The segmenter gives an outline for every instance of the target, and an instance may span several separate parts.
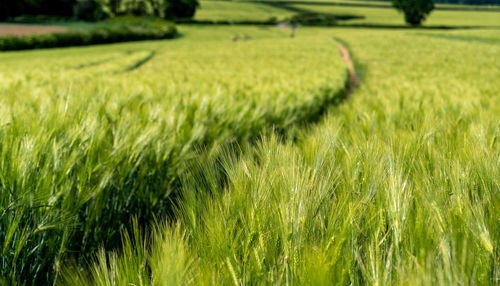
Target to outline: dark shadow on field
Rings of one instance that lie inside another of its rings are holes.
[[[498,45],[500,44],[500,38],[483,38],[471,36],[454,35],[438,34],[426,34],[418,33],[414,35],[439,39],[456,41],[471,42],[487,44]]]
[[[319,13],[303,10],[290,18],[285,19],[284,21],[280,21],[276,18],[272,17],[266,20],[198,20],[188,19],[180,20],[175,23],[180,24],[210,25],[242,25],[265,26],[274,26],[284,22],[297,22],[304,26],[336,26],[339,21],[354,20],[360,20],[365,18],[364,16],[347,14]],[[301,20],[309,20],[309,23],[302,23]],[[316,21],[316,23],[311,22],[311,20]]]
[[[69,69],[78,70],[84,69],[90,67],[98,66],[112,61],[123,57],[127,54],[125,54],[123,55],[115,56],[104,59],[97,61],[81,64],[77,66],[70,67]]]
[[[94,67],[98,67],[99,66],[113,61],[120,60],[126,57],[142,51],[141,50],[137,50],[135,51],[128,51],[118,55],[110,57],[100,60],[92,62],[81,64],[77,66],[70,67],[67,69],[78,70]],[[139,68],[148,62],[155,57],[156,51],[152,50],[146,56],[138,60],[132,64],[118,71],[114,72],[114,74],[119,74],[123,73],[130,72]]]
[[[77,70],[84,69],[89,67],[93,67],[101,65],[115,60],[120,59],[128,55],[130,55],[138,51],[128,51],[124,53],[122,53],[122,54],[106,58],[101,60],[85,63],[75,66],[70,67],[67,69],[72,69]]]
[[[274,1],[268,1],[264,2],[258,2],[265,4],[274,8],[285,10],[292,12],[298,13],[298,15],[302,15],[315,14],[319,16],[331,18],[337,21],[341,21],[358,19],[362,19],[366,18],[362,15],[352,14],[346,14],[330,13],[314,11],[314,12],[308,9],[305,9],[294,6],[291,6],[295,3],[286,2]]]
[[[427,26],[426,25],[420,26],[396,25],[368,23],[353,23],[339,22],[334,24],[313,24],[309,25],[305,24],[301,24],[301,26],[308,27],[320,27],[343,28],[377,29],[411,30],[468,30],[481,29],[500,30],[500,26],[451,26],[447,25]],[[259,21],[251,20],[233,21],[221,20],[223,21],[215,20],[194,20],[178,22],[180,24],[202,25],[241,26],[275,26],[279,24],[278,21],[270,19],[270,20]]]
[[[156,51],[150,51],[148,55],[129,66],[121,71],[117,72],[118,73],[124,73],[129,72],[135,70],[139,68],[148,62],[155,57],[156,53]]]

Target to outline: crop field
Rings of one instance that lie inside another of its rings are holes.
[[[1,205],[6,208],[1,220],[1,241],[5,249],[15,250],[1,257],[5,266],[2,274],[13,279],[22,278],[18,274],[43,275],[52,264],[72,252],[92,252],[101,243],[107,244],[119,240],[120,226],[133,215],[144,220],[150,220],[153,214],[167,213],[169,206],[169,198],[188,162],[195,159],[197,148],[209,149],[225,142],[241,142],[249,140],[271,126],[279,131],[318,116],[327,104],[339,100],[347,77],[346,67],[338,56],[336,44],[333,38],[306,36],[291,41],[288,32],[276,29],[264,30],[253,28],[220,28],[192,29],[185,27],[185,38],[172,42],[154,42],[0,55],[2,120],[1,167],[3,192]],[[239,33],[253,40],[233,43],[232,38]],[[43,268],[29,268],[37,263]],[[309,69],[310,64],[321,69]]]
[[[274,17],[281,19],[293,15],[293,12],[278,8],[272,7],[268,5],[259,3],[252,3],[232,1],[216,1],[204,0],[200,2],[200,7],[195,16],[195,20],[227,20],[231,21],[246,20],[258,20],[262,21]]]
[[[500,134],[500,92],[498,62],[500,47],[492,44],[449,40],[417,32],[340,30],[315,29],[303,32],[323,37],[338,37],[350,45],[362,72],[362,84],[341,107],[333,108],[321,123],[302,132],[297,142],[284,142],[272,134],[255,146],[246,147],[237,158],[233,152],[223,149],[222,154],[210,155],[190,169],[183,179],[183,202],[176,211],[176,220],[169,225],[159,224],[147,239],[126,237],[122,254],[101,252],[95,265],[85,275],[70,271],[66,277],[72,284],[93,283],[108,285],[113,281],[141,284],[149,275],[144,265],[150,265],[154,284],[181,284],[186,281],[196,284],[348,284],[413,284],[417,285],[496,284],[500,277],[498,250],[500,235],[498,209],[500,205],[500,147],[497,139]],[[220,187],[221,174],[225,174],[227,183]],[[222,172],[213,169],[218,165]]]
[[[500,281],[500,57],[499,11],[435,11],[420,30],[340,26],[330,27],[299,27],[293,38],[289,28],[270,26],[176,25],[182,36],[176,39],[45,50],[0,53],[0,285],[422,285],[498,285]],[[288,17],[291,11],[264,4],[202,1],[196,20],[265,20],[271,17]],[[342,13],[366,15],[362,23],[404,25],[403,16],[389,9],[292,4],[311,11],[337,13],[337,8],[351,9]],[[339,45],[348,49],[354,62],[358,86],[349,81],[349,65],[340,56]],[[424,29],[442,24],[456,29]]]

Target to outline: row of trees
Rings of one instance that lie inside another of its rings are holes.
[[[168,19],[191,18],[199,4],[197,0],[14,0],[0,0],[0,21],[10,18],[22,15],[45,15],[69,17],[74,17],[84,20],[98,20],[119,15],[132,14],[139,16],[154,16]]]

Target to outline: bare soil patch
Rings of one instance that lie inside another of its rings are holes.
[[[0,24],[0,36],[19,36],[31,34],[39,34],[54,33],[63,32],[67,31],[67,28],[58,26],[35,25],[21,24]]]
[[[341,44],[339,44],[339,51],[342,58],[345,63],[346,63],[349,70],[349,82],[348,93],[352,92],[359,84],[359,78],[358,78],[351,58],[349,52],[347,48]]]

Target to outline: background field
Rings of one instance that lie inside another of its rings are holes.
[[[300,4],[291,6],[310,11],[344,14],[348,14],[363,15],[365,18],[361,20],[351,20],[340,23],[342,24],[354,24],[399,25],[405,25],[403,15],[391,7],[383,8],[353,7],[331,6],[316,6]],[[479,12],[473,11],[458,11],[436,10],[430,15],[425,23],[425,26],[456,26],[460,27],[469,26],[500,26],[500,13],[484,11]]]
[[[302,4],[289,4],[300,10],[364,15],[366,19],[343,21],[333,28],[300,27],[292,39],[290,29],[268,26],[177,25],[182,37],[170,40],[34,51],[0,53],[0,265],[0,283],[75,285],[296,284],[495,285],[500,282],[500,219],[496,210],[500,208],[500,68],[499,11],[435,11],[422,28],[402,29],[403,17],[392,9]],[[203,1],[196,20],[265,20],[271,17],[289,17],[293,11],[266,4]],[[339,56],[338,44],[350,48],[361,85],[349,94],[347,66]],[[442,24],[455,29],[439,29]]]
[[[200,6],[195,15],[195,20],[230,20],[234,21],[243,20],[258,20],[262,21],[274,17],[281,19],[294,14],[293,12],[278,8],[273,7],[265,4],[227,1],[200,1]]]
[[[365,19],[359,19],[343,21],[338,22],[341,25],[385,25],[400,26],[404,27],[404,17],[393,8],[389,2],[363,1],[262,1],[254,3],[243,1],[219,1],[203,0],[200,7],[195,16],[195,20],[227,20],[236,21],[249,20],[260,21],[275,17],[278,19],[283,19],[299,12],[297,11],[327,13],[341,15],[356,15],[363,16]],[[443,26],[456,27],[481,26],[496,27],[500,26],[500,9],[495,7],[489,9],[484,7],[465,6],[444,4],[437,4],[437,10],[433,12],[425,23],[425,26]],[[474,11],[473,8],[485,10],[483,11]],[[318,2],[326,5],[317,5]],[[306,4],[309,2],[314,2],[311,4]]]

